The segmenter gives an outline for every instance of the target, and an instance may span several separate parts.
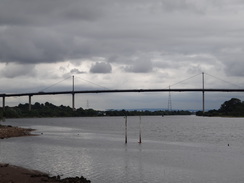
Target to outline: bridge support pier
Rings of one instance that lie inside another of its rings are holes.
[[[32,95],[29,95],[29,111],[31,111],[31,99]]]
[[[3,112],[5,112],[5,96],[3,96],[2,99],[2,104]]]
[[[75,110],[75,95],[76,94],[72,93],[72,108],[74,112]]]
[[[72,108],[74,112],[75,110],[75,99],[74,86],[74,76],[72,76]]]

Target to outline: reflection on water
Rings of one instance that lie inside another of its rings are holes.
[[[36,169],[56,175],[71,176],[78,176],[82,175],[90,179],[93,183],[102,182],[130,183],[145,182],[211,182],[240,182],[244,180],[243,170],[244,158],[244,132],[243,134],[244,124],[242,118],[206,118],[191,116],[182,116],[158,117],[142,117],[142,144],[138,144],[139,126],[139,117],[128,117],[128,145],[124,144],[124,117],[78,118],[55,118],[33,119],[12,119],[7,120],[6,124],[16,125],[38,129],[34,132],[40,136],[13,138],[0,140],[0,162],[4,162],[24,166],[28,168]]]

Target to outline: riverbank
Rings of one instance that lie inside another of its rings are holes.
[[[35,170],[31,170],[20,167],[7,164],[0,164],[0,183],[41,183],[45,182],[52,183],[59,183],[57,182],[64,183],[89,183],[91,182],[83,177],[79,177],[67,178],[61,179],[60,176],[52,176],[52,177],[47,174]]]

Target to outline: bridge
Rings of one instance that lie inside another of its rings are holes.
[[[91,90],[80,90],[78,91],[74,90],[74,75],[73,78],[73,86],[71,91],[64,91],[44,92],[40,92],[20,93],[10,93],[8,94],[4,93],[0,94],[0,97],[2,97],[2,107],[4,112],[5,110],[5,98],[10,97],[17,97],[28,96],[29,98],[29,110],[31,110],[31,100],[32,96],[49,95],[61,95],[68,94],[72,95],[72,107],[74,111],[75,109],[75,94],[99,93],[132,93],[153,92],[202,92],[202,110],[204,113],[205,107],[205,92],[244,92],[244,89],[224,89],[218,88],[220,89],[212,88],[205,88],[204,85],[204,73],[202,73],[202,88],[185,88],[171,89],[170,87],[167,89],[117,89]]]

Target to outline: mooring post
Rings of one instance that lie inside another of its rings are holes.
[[[123,117],[125,118],[125,144],[127,144],[127,116]]]
[[[205,99],[204,86],[204,72],[202,72],[202,89],[203,87],[202,96],[202,114],[204,117],[205,107]]]
[[[142,143],[141,136],[141,116],[139,116],[139,142],[137,143],[141,144]]]

